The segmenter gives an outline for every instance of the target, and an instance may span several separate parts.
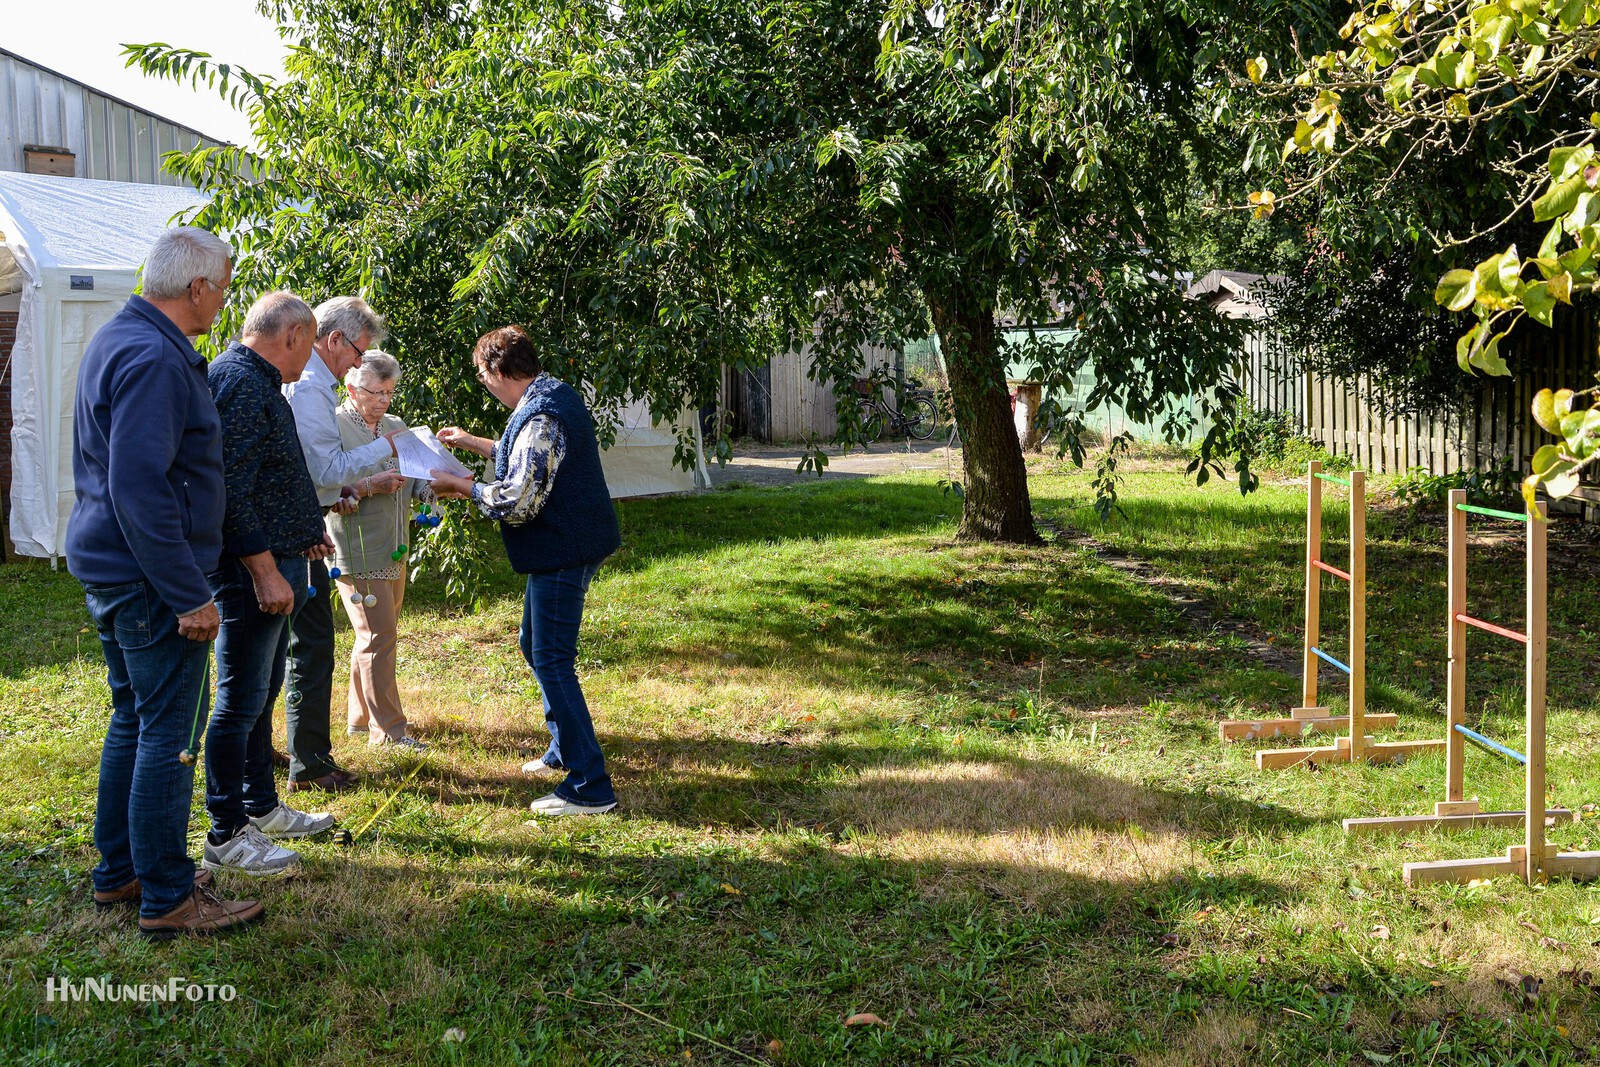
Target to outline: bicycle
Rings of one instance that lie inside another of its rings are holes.
[[[899,410],[890,407],[883,399],[877,382],[870,379],[857,379],[854,387],[859,396],[857,402],[857,413],[864,440],[869,443],[877,441],[887,428],[894,436],[906,435],[919,440],[927,440],[935,433],[938,421],[938,410],[932,390],[922,387],[913,379],[910,388],[905,391],[903,404]]]

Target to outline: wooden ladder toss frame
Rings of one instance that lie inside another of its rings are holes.
[[[1307,493],[1305,587],[1305,624],[1301,705],[1292,709],[1289,718],[1222,721],[1218,733],[1223,741],[1307,736],[1321,732],[1349,731],[1328,746],[1266,750],[1256,753],[1258,770],[1284,769],[1309,762],[1345,762],[1363,759],[1375,763],[1393,762],[1443,746],[1442,741],[1407,741],[1379,743],[1366,733],[1368,729],[1393,728],[1399,717],[1391,713],[1368,714],[1365,709],[1366,685],[1366,502],[1365,471],[1354,470],[1347,480],[1323,473],[1321,461],[1307,463]],[[1349,571],[1341,571],[1322,560],[1322,481],[1331,481],[1348,487],[1350,495]],[[1347,582],[1349,589],[1348,666],[1320,650],[1320,602],[1323,571]],[[1319,659],[1349,673],[1349,713],[1335,716],[1318,703]]]
[[[1446,798],[1436,804],[1434,815],[1348,819],[1343,822],[1347,834],[1522,825],[1526,829],[1523,843],[1508,849],[1507,856],[1405,863],[1402,875],[1407,886],[1448,883],[1513,874],[1532,884],[1557,874],[1585,880],[1600,877],[1600,852],[1559,853],[1545,842],[1546,822],[1573,818],[1570,809],[1546,809],[1546,681],[1548,648],[1546,507],[1542,503],[1522,516],[1467,506],[1465,489],[1449,492],[1447,736],[1446,740]],[[1521,635],[1466,614],[1466,544],[1468,511],[1524,521],[1526,528],[1526,632]],[[1517,753],[1466,728],[1466,638],[1469,625],[1525,644],[1525,713],[1526,753]],[[1525,765],[1524,808],[1517,811],[1483,812],[1476,798],[1465,799],[1465,749],[1470,738],[1519,760]],[[1528,811],[1544,811],[1544,818],[1526,819]]]

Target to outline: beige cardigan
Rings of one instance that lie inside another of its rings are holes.
[[[325,520],[326,529],[335,544],[336,554],[331,563],[348,575],[369,574],[393,566],[406,567],[406,560],[397,562],[391,558],[398,545],[409,542],[406,532],[411,516],[410,502],[422,487],[417,479],[407,479],[396,492],[362,497],[357,512],[346,517],[329,512]],[[371,443],[374,435],[347,400],[338,410],[337,420],[344,449],[349,450]],[[379,435],[407,427],[398,417],[385,414],[379,422]],[[397,468],[396,460],[392,457],[366,472],[372,474]]]

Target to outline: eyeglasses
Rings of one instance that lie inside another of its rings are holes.
[[[371,396],[383,398],[385,400],[392,400],[396,390],[392,389],[386,391],[370,389],[356,384],[352,387]]]
[[[480,383],[487,385],[488,381],[487,375],[489,370],[481,364],[476,366],[475,376]]]
[[[357,352],[359,360],[365,359],[366,350],[360,347],[347,335],[341,332],[341,337],[346,345]]]
[[[198,280],[203,280],[212,292],[221,292],[225,290],[226,286],[220,284],[207,277],[201,276]]]

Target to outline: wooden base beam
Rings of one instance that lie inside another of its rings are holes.
[[[1226,720],[1219,723],[1219,736],[1222,741],[1266,739],[1280,737],[1298,737],[1319,733],[1335,733],[1349,730],[1349,716],[1298,717],[1298,710],[1327,710],[1325,709],[1296,709],[1296,717],[1284,719],[1242,720]],[[1390,713],[1375,713],[1364,716],[1367,726],[1377,729],[1394,728],[1398,722],[1398,715]]]
[[[1328,708],[1320,706],[1307,707],[1306,706],[1293,708],[1290,713],[1291,717],[1297,719],[1315,719],[1336,717],[1330,715]]]
[[[1527,851],[1525,846],[1512,846],[1504,859],[1495,857],[1408,863],[1403,868],[1404,883],[1408,886],[1448,883],[1460,884],[1472,881],[1509,875],[1528,879]],[[1600,851],[1559,853],[1551,846],[1541,865],[1545,877],[1564,877],[1576,880],[1600,880]]]
[[[1350,760],[1350,737],[1337,737],[1333,746],[1268,750],[1257,753],[1257,767],[1261,770],[1287,769],[1308,762],[1319,763],[1346,762]],[[1445,749],[1445,740],[1402,741],[1378,743],[1368,735],[1363,744],[1363,757],[1367,762],[1381,764],[1397,762],[1421,753]]]
[[[1497,812],[1448,815],[1427,815],[1392,817],[1353,818],[1342,821],[1346,834],[1356,835],[1387,832],[1404,833],[1416,830],[1445,830],[1524,825],[1524,813],[1520,811]],[[1546,813],[1546,825],[1553,825],[1559,821],[1570,821],[1573,813],[1567,809],[1549,809]]]

